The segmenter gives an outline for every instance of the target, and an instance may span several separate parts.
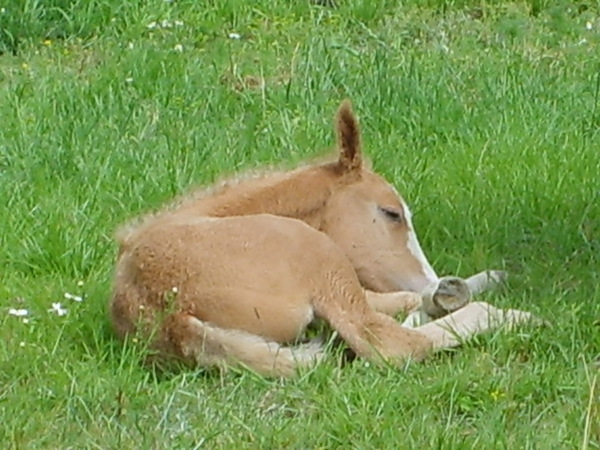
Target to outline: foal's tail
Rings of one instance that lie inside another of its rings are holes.
[[[168,318],[163,329],[170,350],[187,363],[196,366],[244,366],[264,376],[272,376],[287,377],[295,374],[297,369],[311,366],[323,358],[322,348],[316,343],[305,344],[294,347],[284,347],[275,342],[268,341],[259,336],[237,330],[223,329],[204,322],[191,315],[180,313]]]

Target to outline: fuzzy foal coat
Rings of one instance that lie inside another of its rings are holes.
[[[388,315],[418,307],[421,298],[414,293],[398,292],[404,285],[425,286],[432,273],[407,245],[412,228],[404,202],[390,185],[363,164],[358,124],[347,101],[339,107],[336,125],[339,155],[338,161],[228,184],[218,189],[183,201],[178,205],[143,219],[139,224],[124,229],[119,236],[120,245],[110,309],[112,322],[119,337],[135,336],[150,344],[152,362],[175,360],[193,366],[243,365],[265,375],[291,376],[298,367],[312,364],[323,355],[318,345],[284,346],[297,340],[315,318],[324,319],[360,358],[397,363],[408,357],[422,359],[431,349],[457,345],[458,339],[489,328],[489,316],[500,311],[486,304],[472,304],[453,317],[454,331],[448,331],[451,322],[434,322],[418,329],[403,328]]]

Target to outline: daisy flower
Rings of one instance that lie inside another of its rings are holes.
[[[67,314],[68,310],[62,307],[63,306],[59,303],[52,303],[52,307],[47,311],[50,312],[55,313],[59,316],[63,316]]]

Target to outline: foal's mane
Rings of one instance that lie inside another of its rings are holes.
[[[210,197],[217,198],[226,193],[245,195],[250,191],[257,189],[262,190],[274,187],[278,184],[295,177],[301,177],[307,173],[318,168],[335,171],[336,162],[333,155],[326,155],[304,161],[294,168],[287,168],[275,166],[270,166],[259,168],[254,168],[230,175],[221,176],[211,184],[199,187],[194,187],[166,206],[165,210],[173,210]]]
[[[121,245],[125,245],[135,230],[153,223],[166,223],[170,218],[239,216],[266,213],[303,220],[313,226],[318,226],[318,212],[322,209],[333,192],[340,187],[356,182],[360,179],[364,167],[358,122],[352,111],[350,102],[346,100],[341,103],[336,116],[337,149],[339,153],[338,159],[332,162],[317,162],[313,160],[311,164],[305,164],[292,171],[272,171],[252,172],[242,176],[238,175],[217,183],[211,187],[201,189],[185,195],[156,213],[146,215],[117,231],[117,239]]]
[[[194,189],[180,196],[157,211],[145,214],[119,228],[115,234],[119,244],[124,244],[136,229],[168,217],[181,214],[196,216],[222,217],[266,213],[302,219],[321,208],[335,189],[344,183],[340,163],[330,158],[319,157],[303,163],[292,170],[286,170],[270,168],[242,172],[229,177],[225,177],[210,185]]]

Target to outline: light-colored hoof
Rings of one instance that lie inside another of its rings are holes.
[[[487,274],[488,278],[497,284],[501,284],[505,282],[506,281],[508,277],[508,273],[507,271],[497,270],[490,270],[486,272],[488,273]]]
[[[425,313],[432,318],[437,319],[455,311],[463,307],[470,302],[472,294],[468,285],[462,278],[451,276],[441,277],[438,282],[429,286],[422,295],[423,299],[423,308]]]

